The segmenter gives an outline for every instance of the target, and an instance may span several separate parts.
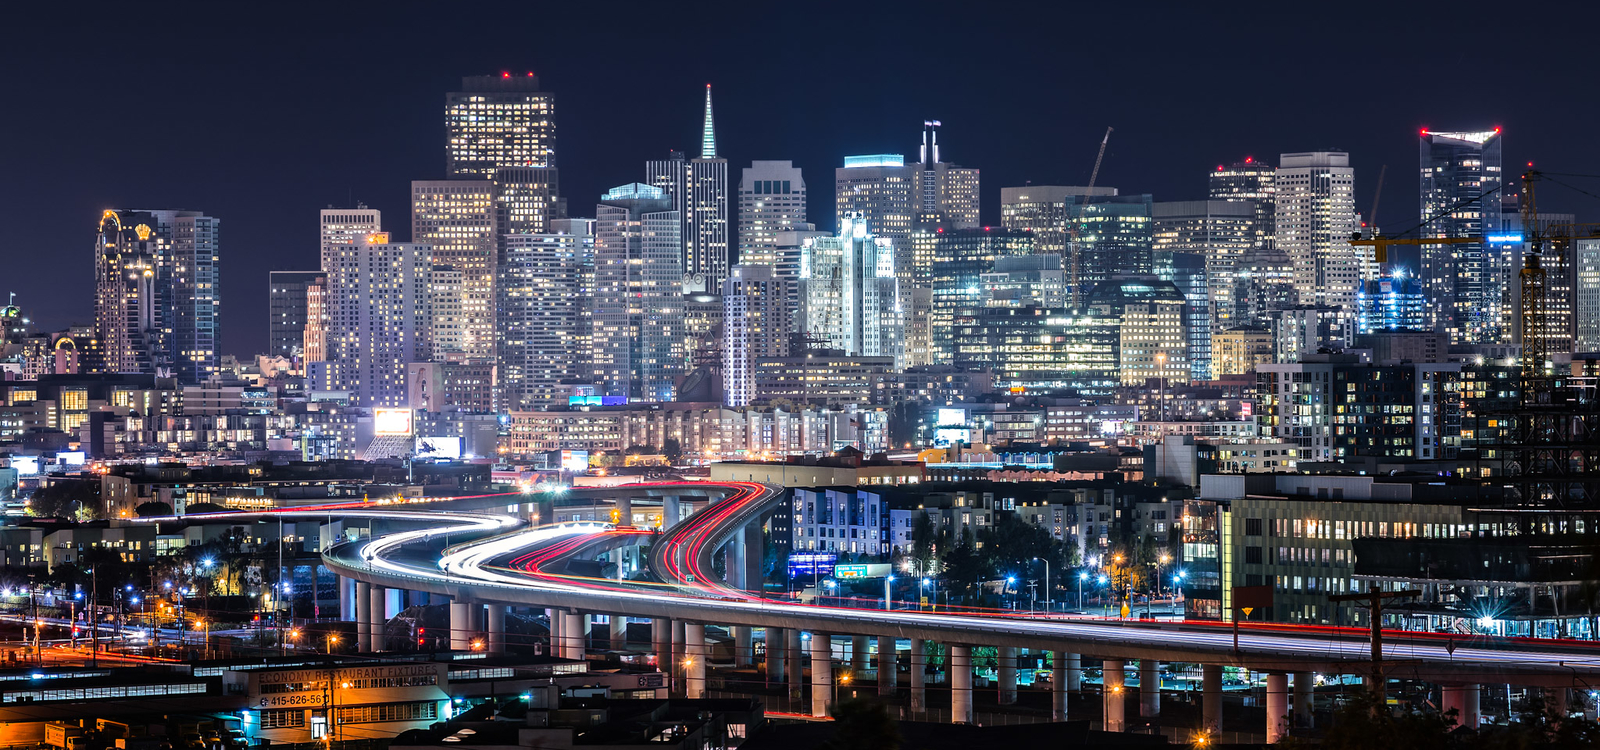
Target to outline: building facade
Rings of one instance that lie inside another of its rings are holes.
[[[806,187],[801,170],[788,161],[757,161],[743,169],[738,191],[738,264],[780,266],[783,259],[778,249],[779,233],[792,231],[807,223]]]
[[[1276,192],[1275,235],[1277,247],[1289,256],[1293,266],[1294,287],[1298,290],[1301,304],[1337,306],[1353,312],[1357,287],[1362,277],[1363,263],[1357,250],[1348,240],[1358,228],[1354,197],[1354,171],[1349,165],[1349,154],[1342,152],[1282,153],[1274,184]]]
[[[595,281],[590,362],[593,376],[607,394],[640,401],[671,401],[675,398],[673,376],[683,371],[682,277],[681,214],[673,208],[673,199],[658,187],[635,183],[608,190],[595,210]]]
[[[1503,185],[1500,130],[1496,129],[1476,132],[1446,132],[1421,130],[1419,142],[1422,237],[1475,237],[1478,242],[1421,245],[1419,276],[1423,295],[1432,303],[1428,309],[1430,328],[1448,333],[1452,343],[1492,343],[1501,340],[1503,323],[1497,314],[1507,275],[1507,257],[1486,239],[1488,235],[1500,233],[1499,198],[1493,196]]]

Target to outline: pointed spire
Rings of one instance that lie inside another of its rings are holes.
[[[711,91],[711,84],[706,84],[705,107],[702,142],[702,159],[709,159],[716,158],[716,153]]]

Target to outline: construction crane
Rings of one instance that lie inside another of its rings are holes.
[[[1078,220],[1073,222],[1069,239],[1069,257],[1072,304],[1074,308],[1081,307],[1084,297],[1081,288],[1081,249],[1079,243],[1083,222],[1084,211],[1080,210]],[[1085,208],[1094,188],[1110,136],[1115,128],[1108,126],[1099,148],[1085,192]]]

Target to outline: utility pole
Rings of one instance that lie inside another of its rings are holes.
[[[1390,592],[1382,592],[1376,582],[1369,585],[1368,593],[1364,593],[1330,596],[1329,602],[1366,602],[1369,609],[1372,670],[1372,684],[1370,688],[1380,707],[1386,705],[1386,687],[1383,669],[1382,634],[1382,604],[1385,599],[1419,596],[1424,593],[1420,590],[1406,590]]]

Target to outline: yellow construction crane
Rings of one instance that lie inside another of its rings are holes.
[[[1481,237],[1449,237],[1427,238],[1393,238],[1384,236],[1380,234],[1370,239],[1363,239],[1362,234],[1358,232],[1351,237],[1350,244],[1357,246],[1373,246],[1373,256],[1376,263],[1382,264],[1387,262],[1389,245],[1430,245],[1476,243],[1486,241]]]

